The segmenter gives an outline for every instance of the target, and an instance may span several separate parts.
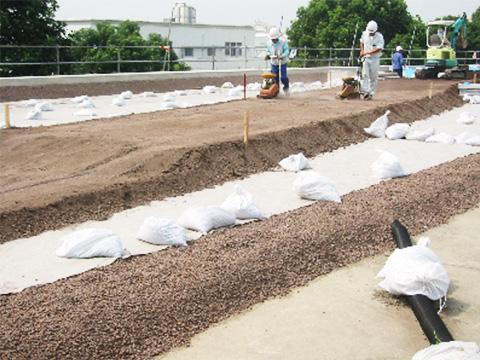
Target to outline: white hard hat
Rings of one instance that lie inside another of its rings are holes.
[[[281,35],[279,30],[276,28],[271,28],[269,32],[270,39],[278,39],[280,36]]]
[[[370,33],[375,33],[377,31],[378,27],[377,23],[376,22],[372,20],[373,21],[370,21],[367,25],[366,30]]]
[[[396,49],[396,51],[403,51],[403,50],[402,46],[397,46]]]

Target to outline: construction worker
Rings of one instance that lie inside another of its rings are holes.
[[[281,33],[277,28],[272,28],[269,33],[270,40],[267,45],[266,52],[267,54],[265,58],[267,60],[271,60],[271,72],[276,75],[276,80],[280,87],[279,74],[279,65],[280,63],[280,79],[284,86],[283,89],[286,94],[290,93],[289,92],[289,79],[287,75],[287,67],[289,51],[289,47],[287,41],[280,39]]]
[[[401,79],[403,76],[403,71],[404,63],[403,50],[402,46],[398,46],[396,47],[396,51],[394,54],[392,58],[393,69],[399,76]]]
[[[377,32],[378,26],[376,22],[372,20],[367,25],[366,29],[361,36],[360,43],[361,50],[360,55],[364,59],[363,68],[363,77],[362,92],[365,100],[371,100],[376,90],[378,79],[378,75],[380,64],[380,59],[384,45],[384,39],[381,33]]]

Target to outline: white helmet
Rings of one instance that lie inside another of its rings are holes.
[[[403,50],[402,46],[397,46],[396,49],[396,51],[403,51]]]
[[[279,38],[281,34],[279,30],[276,28],[271,28],[269,32],[269,35],[270,39],[277,39]]]
[[[378,26],[376,22],[372,20],[373,21],[370,21],[367,25],[366,29],[369,33],[373,33],[377,32]]]

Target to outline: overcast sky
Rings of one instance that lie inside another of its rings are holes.
[[[196,9],[197,24],[253,25],[257,19],[271,25],[279,25],[283,15],[283,29],[290,26],[291,21],[295,20],[297,9],[302,6],[307,7],[310,0],[188,0],[182,1]],[[90,19],[125,20],[142,21],[162,21],[166,18],[170,17],[172,9],[178,1],[172,0],[117,0],[113,1],[99,0],[57,0],[59,7],[56,14],[57,20],[79,19],[83,20]],[[480,6],[480,2],[476,0],[406,0],[409,11],[412,15],[419,15],[424,22],[447,15],[460,15],[466,11],[468,18]]]

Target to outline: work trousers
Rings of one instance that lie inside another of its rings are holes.
[[[280,74],[280,79],[284,86],[284,91],[288,91],[289,89],[289,79],[287,75],[287,65],[286,63],[281,65]],[[271,73],[275,74],[277,83],[280,84],[280,82],[278,78],[279,76],[279,66],[277,65],[273,65],[272,63],[271,68]]]
[[[380,64],[380,58],[366,57],[363,66],[363,76],[362,91],[364,94],[368,94],[373,95],[376,91],[378,80],[378,75]]]

